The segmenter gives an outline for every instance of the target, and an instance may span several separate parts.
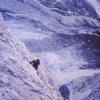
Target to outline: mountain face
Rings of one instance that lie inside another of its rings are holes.
[[[76,100],[100,100],[100,78],[99,80],[100,76],[100,73],[96,74],[94,74],[94,75],[90,77],[90,76],[85,77],[81,77],[76,80],[74,80],[68,83],[66,86],[68,86],[70,90],[73,90],[69,92],[72,92],[69,94],[73,95],[70,97],[73,97],[69,99],[72,100],[73,100],[73,98]]]
[[[32,1],[25,0],[21,1],[21,0],[16,1],[18,0],[1,0],[0,3],[0,11],[2,12],[3,16],[6,21],[6,23],[11,30],[16,34],[17,34],[17,36],[21,38],[24,38],[24,35],[22,34],[29,34],[27,38],[29,37],[29,40],[33,32],[38,33],[40,37],[40,32],[44,37],[44,35],[59,33],[70,34],[74,34],[76,33],[72,31],[76,31],[77,33],[88,32],[94,32],[94,30],[99,30],[100,25],[96,19],[97,14],[96,13],[96,12],[90,4],[88,5],[84,0],[78,3],[75,3],[75,1],[71,1],[73,2],[71,3],[75,5],[73,6],[72,7],[70,3],[70,1],[65,1],[70,4],[67,5],[67,3],[65,6],[69,8],[70,9],[73,7],[78,9],[79,12],[83,12],[80,8],[83,8],[84,11],[84,16],[80,14],[75,14],[77,13],[76,9],[75,11],[70,11],[74,13],[73,14],[68,16],[63,16],[59,14],[58,14],[50,9],[42,5],[36,0],[30,0]],[[77,8],[75,4],[83,5],[89,7],[90,10],[89,11],[87,10],[88,8],[82,6]],[[50,1],[46,1],[46,5],[47,4],[52,1],[52,4],[56,4],[51,0]],[[16,33],[20,32],[21,35],[20,36]],[[62,8],[64,7],[62,4]],[[71,6],[70,8],[67,6]],[[10,25],[9,27],[9,23],[11,23]],[[63,4],[65,4],[64,2]],[[91,12],[92,14],[90,14]],[[94,14],[94,18],[93,16]],[[93,10],[93,13],[92,12]],[[36,35],[37,37],[37,34]]]
[[[30,63],[29,63],[32,59],[33,58],[32,55],[27,49],[22,42],[19,41],[9,30],[5,25],[1,13],[0,16],[0,99],[3,100],[61,100],[61,99],[57,90],[56,86],[51,77],[46,73],[45,69],[41,66],[40,67],[39,71],[39,75],[38,77],[37,73]]]
[[[91,5],[91,4],[88,3],[87,0],[38,0],[39,2],[47,7],[48,7],[52,10],[63,15],[68,16],[74,16],[72,15],[77,16],[81,16],[79,15],[84,16],[91,17],[95,18],[98,17],[98,16],[95,10]]]
[[[40,56],[41,60],[41,64],[45,66],[48,71],[52,74],[54,80],[56,81],[62,96],[63,96],[65,100],[88,100],[90,97],[90,100],[96,100],[93,98],[97,96],[97,98],[95,99],[99,100],[99,85],[95,86],[95,85],[100,83],[99,81],[100,65],[100,28],[99,3],[100,5],[99,0],[86,0],[12,0],[0,0],[0,11],[2,12],[5,22],[7,26],[20,40],[24,42],[27,47],[31,52],[34,56]],[[46,77],[46,73],[45,76],[43,77]]]

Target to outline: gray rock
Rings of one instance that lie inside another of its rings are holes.
[[[70,90],[70,95],[71,93],[70,99],[73,100],[100,100],[100,73],[96,73],[98,74],[94,74],[93,76],[81,77],[68,83],[67,85]]]
[[[1,13],[0,15],[0,100],[60,100],[62,99],[60,96],[56,86],[52,78],[50,78],[48,74],[42,66],[40,66],[39,73],[39,75],[37,75],[37,73],[35,70],[29,63],[32,59],[33,57],[32,55],[25,46],[25,45],[16,38],[4,24],[4,23]],[[51,80],[53,81],[50,81]]]
[[[100,100],[100,88],[97,88],[91,92],[88,97],[87,97],[82,100]]]

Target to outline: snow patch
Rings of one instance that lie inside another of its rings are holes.
[[[63,2],[63,0],[56,0],[56,2],[64,3]]]
[[[53,72],[54,77],[57,82],[59,86],[65,83],[69,83],[68,82],[78,78],[82,76],[91,76],[95,74],[96,73],[100,73],[100,70],[89,70],[91,69],[87,70],[89,69],[85,70],[78,70],[80,69],[76,70],[63,72],[59,70],[56,70],[56,72]],[[56,76],[56,77],[55,78],[55,76]]]

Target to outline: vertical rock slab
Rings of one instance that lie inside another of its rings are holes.
[[[50,79],[52,80],[52,78],[49,78],[49,74],[48,76],[44,68],[43,69],[41,65],[40,67],[40,71],[41,70],[39,73],[40,75],[38,76],[35,70],[29,63],[32,59],[32,55],[31,54],[21,41],[18,40],[9,30],[5,25],[3,19],[2,15],[0,13],[0,99],[3,100],[61,100],[61,97],[60,97],[58,92],[57,91],[56,85],[53,86],[49,81]],[[56,84],[52,81],[52,84]]]

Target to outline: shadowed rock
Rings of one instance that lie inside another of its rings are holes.
[[[60,86],[59,90],[61,94],[64,98],[64,100],[69,100],[70,92],[70,91],[66,85],[61,85],[63,86]]]

